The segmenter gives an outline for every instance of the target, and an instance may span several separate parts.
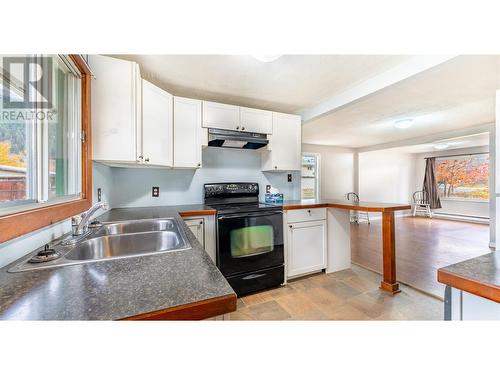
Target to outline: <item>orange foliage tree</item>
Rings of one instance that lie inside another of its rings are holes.
[[[436,174],[438,185],[442,185],[444,194],[444,196],[448,197],[452,195],[456,186],[461,185],[487,184],[489,176],[489,166],[487,161],[475,166],[471,159],[450,159],[441,161],[436,166]]]
[[[0,165],[16,167],[23,167],[25,166],[24,159],[23,155],[16,154],[12,154],[10,153],[11,147],[10,143],[6,142],[0,142]]]

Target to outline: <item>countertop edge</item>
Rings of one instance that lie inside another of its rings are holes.
[[[182,217],[186,217],[205,216],[209,216],[216,215],[217,211],[214,209],[208,209],[206,210],[197,210],[179,211],[178,214]]]
[[[191,303],[172,307],[164,309],[133,316],[123,318],[119,320],[193,320],[201,320],[225,314],[236,311],[237,305],[237,298],[235,293],[212,298]]]
[[[337,208],[344,209],[361,211],[378,212],[386,212],[407,210],[411,209],[411,205],[405,205],[386,207],[377,207],[361,206],[345,204],[337,203],[316,203],[294,204],[288,204],[284,203],[283,206],[283,210],[292,210],[312,208]]]
[[[472,279],[441,268],[442,269],[438,269],[438,281],[449,286],[490,300],[495,302],[500,303],[500,286]]]

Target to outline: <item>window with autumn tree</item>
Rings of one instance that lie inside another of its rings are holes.
[[[489,154],[481,154],[462,156],[450,158],[438,158],[436,161],[436,176],[441,199],[471,200],[483,200],[485,201],[489,199]]]

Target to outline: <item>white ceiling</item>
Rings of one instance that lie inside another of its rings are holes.
[[[416,145],[407,146],[394,148],[390,151],[395,151],[407,153],[418,153],[439,152],[445,150],[439,150],[434,147],[437,144],[446,144],[449,146],[445,151],[456,149],[460,149],[483,146],[489,146],[489,133],[485,132],[487,133],[476,134],[460,137],[451,138],[443,139],[439,139],[431,143],[427,143]]]
[[[115,55],[114,57],[131,60],[140,64],[142,77],[175,95],[217,101],[225,103],[292,113],[298,113],[351,86],[383,72],[409,59],[411,56],[389,55],[285,55],[270,63],[263,63],[248,55]]]
[[[303,142],[308,143],[355,147],[364,147],[459,129],[495,121],[495,90],[500,88],[500,58],[496,56],[460,56],[451,60],[342,107],[324,116],[310,121],[303,126]],[[393,125],[395,120],[409,117],[416,121],[410,129],[396,129]]]

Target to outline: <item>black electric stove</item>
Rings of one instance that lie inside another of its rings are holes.
[[[217,209],[217,265],[238,295],[242,295],[264,289],[281,285],[284,281],[284,256],[282,211],[280,206],[259,203],[259,185],[255,183],[218,183],[204,185],[205,204]]]

